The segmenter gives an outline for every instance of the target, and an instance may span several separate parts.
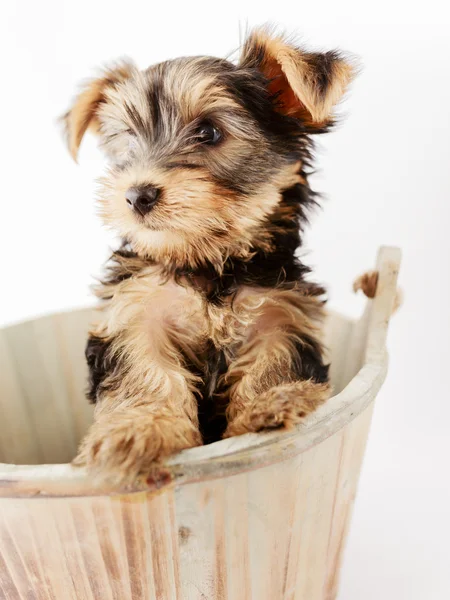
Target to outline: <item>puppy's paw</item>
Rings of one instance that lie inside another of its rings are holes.
[[[280,385],[272,388],[251,404],[243,408],[228,425],[223,437],[230,437],[250,432],[257,432],[265,430],[281,428],[289,429],[299,423],[309,414],[314,411],[331,396],[331,386],[327,383],[322,384],[307,380]]]
[[[162,415],[150,413],[145,407],[136,407],[104,414],[95,422],[82,442],[77,456],[72,463],[76,466],[83,466],[100,481],[105,481],[115,484],[130,484],[141,475],[147,475],[156,471],[161,460],[172,454],[184,449],[202,444],[200,432],[186,416]]]

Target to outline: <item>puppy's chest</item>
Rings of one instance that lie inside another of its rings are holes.
[[[185,282],[178,283],[173,280],[165,280],[156,272],[150,271],[122,282],[116,288],[104,308],[101,328],[106,335],[113,336],[133,331],[155,338],[167,331],[183,333],[191,338],[193,344],[200,344],[207,339],[211,339],[216,347],[229,347],[241,339],[246,328],[253,320],[254,307],[248,301],[248,294],[244,289],[238,293],[237,297],[224,297],[220,303],[211,303],[204,293]]]

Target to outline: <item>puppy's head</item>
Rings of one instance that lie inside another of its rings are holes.
[[[226,60],[206,57],[183,58],[162,63],[141,72],[130,63],[117,64],[86,85],[65,117],[69,148],[75,159],[83,136],[88,129],[96,133],[111,166],[102,181],[101,209],[104,220],[141,255],[179,266],[197,267],[208,262],[220,266],[228,256],[246,256],[254,248],[270,248],[270,233],[265,225],[272,214],[280,209],[284,192],[301,182],[302,163],[308,156],[308,134],[324,131],[331,122],[333,107],[341,98],[352,75],[352,67],[335,52],[308,53],[263,29],[250,34],[244,45],[237,65]]]

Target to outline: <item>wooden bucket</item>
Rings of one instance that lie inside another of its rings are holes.
[[[92,409],[83,396],[86,375],[83,352],[91,310],[83,310],[40,318],[0,330],[0,460],[10,464],[0,464],[0,598],[7,600],[137,600],[141,599],[168,600],[331,600],[337,596],[337,580],[371,417],[373,401],[385,377],[387,368],[385,344],[388,323],[393,306],[400,253],[396,248],[382,248],[377,262],[380,275],[376,298],[368,301],[364,316],[357,323],[331,312],[327,325],[327,338],[332,360],[333,398],[295,431],[242,436],[180,453],[167,462],[161,480],[129,493],[95,487],[83,471],[64,464],[74,456],[78,442],[92,420]]]

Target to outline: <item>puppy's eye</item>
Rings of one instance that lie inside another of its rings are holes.
[[[210,123],[204,122],[199,125],[196,132],[196,139],[201,143],[207,145],[215,145],[222,140],[222,135],[220,131],[216,127]]]

